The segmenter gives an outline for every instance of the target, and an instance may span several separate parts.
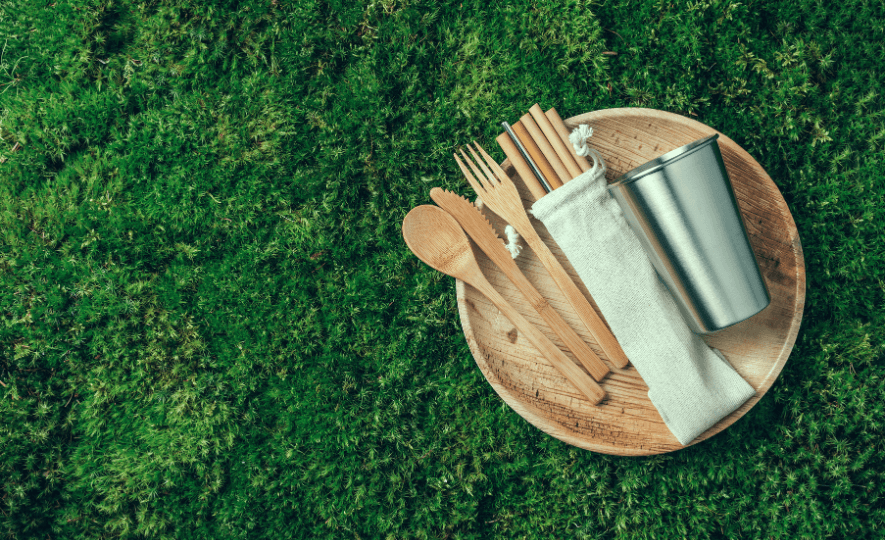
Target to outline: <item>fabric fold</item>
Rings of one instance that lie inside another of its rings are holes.
[[[691,331],[683,319],[675,301],[655,270],[626,221],[617,202],[608,192],[600,157],[592,155],[598,165],[535,202],[531,211],[546,227],[580,276],[631,362],[648,386],[650,399],[677,440],[684,446],[742,405],[756,392],[732,367],[721,354],[707,346],[701,337]]]

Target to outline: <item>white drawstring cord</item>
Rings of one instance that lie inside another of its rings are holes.
[[[510,253],[512,258],[515,259],[519,256],[523,248],[519,243],[521,239],[520,235],[512,226],[508,224],[505,229],[505,233],[507,241],[505,246]],[[476,203],[477,208],[482,209],[484,204],[481,198],[477,198]]]

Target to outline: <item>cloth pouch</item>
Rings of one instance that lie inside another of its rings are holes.
[[[608,192],[604,164],[601,157],[591,149],[594,167],[534,203],[531,211],[547,228],[583,281],[630,361],[647,385],[649,398],[679,443],[686,445],[739,407],[755,394],[755,390],[733,368],[721,353],[709,347],[684,321],[673,297],[658,275],[626,220],[618,203]]]

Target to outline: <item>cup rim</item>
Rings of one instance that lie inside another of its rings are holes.
[[[633,169],[617,178],[608,188],[611,188],[633,182],[661,169],[666,166],[699,150],[714,141],[718,139],[719,133],[714,134],[692,142],[668,152],[663,155]]]

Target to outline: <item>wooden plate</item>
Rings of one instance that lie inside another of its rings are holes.
[[[490,384],[509,406],[539,429],[567,443],[592,451],[620,455],[648,455],[668,452],[682,448],[662,420],[647,396],[647,387],[632,365],[622,370],[607,362],[613,371],[601,383],[609,396],[598,406],[593,406],[565,380],[484,296],[470,286],[458,280],[457,297],[462,325],[475,361]],[[737,371],[757,390],[756,396],[694,440],[692,445],[709,438],[734,423],[759,401],[780,373],[792,349],[802,319],[805,291],[804,260],[796,226],[781,193],[760,165],[734,141],[719,132],[719,143],[755,253],[773,299],[769,307],[750,319],[704,338],[708,344],[722,351]],[[570,129],[582,123],[593,127],[592,146],[600,152],[608,165],[608,181],[671,150],[718,131],[696,121],[668,112],[638,108],[602,110],[578,116],[565,121]],[[526,248],[517,260],[520,268],[552,305],[602,358],[606,359],[532,251]],[[515,288],[481,251],[475,249],[481,267],[493,286],[570,357],[575,359]],[[532,220],[538,232],[589,299],[587,290],[542,224]],[[526,209],[535,201],[506,160],[502,165],[519,187]],[[488,209],[483,209],[502,237],[506,223]]]

